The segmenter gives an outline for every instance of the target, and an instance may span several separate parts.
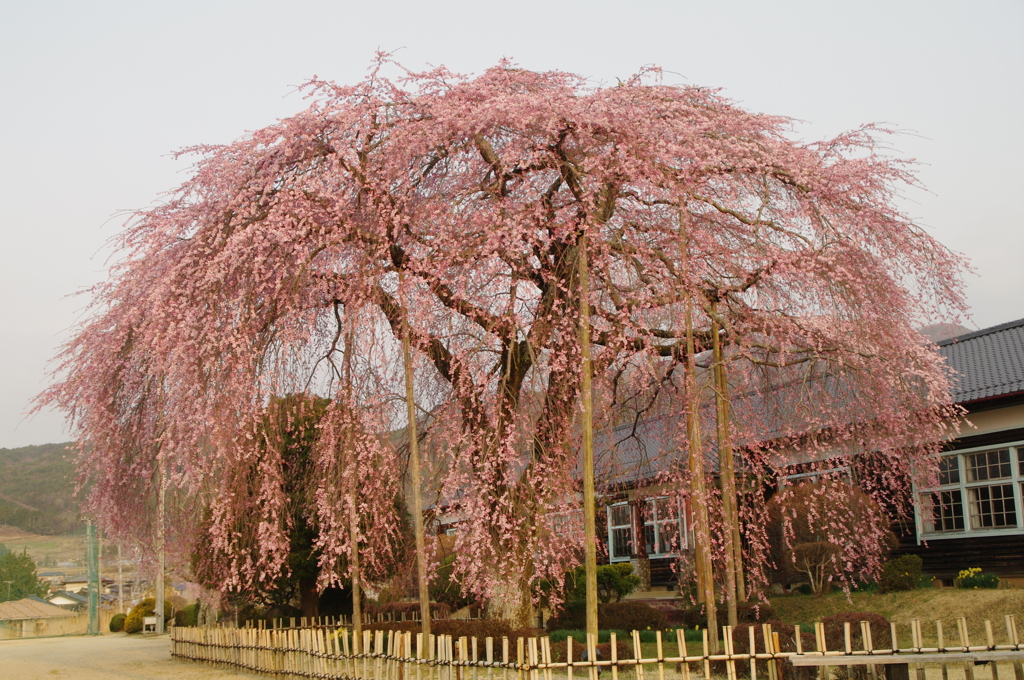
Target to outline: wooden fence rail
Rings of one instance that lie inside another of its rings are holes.
[[[737,680],[740,674],[755,680],[783,680],[790,677],[810,678],[819,667],[823,678],[829,680],[831,667],[864,666],[866,671],[858,677],[873,680],[909,680],[909,667],[915,667],[918,680],[926,680],[925,664],[941,664],[941,680],[948,680],[950,665],[962,665],[965,680],[975,680],[975,664],[987,663],[993,680],[999,680],[998,663],[1012,664],[1015,680],[1024,680],[1024,652],[1013,615],[1005,618],[1007,643],[997,645],[991,621],[985,621],[985,645],[971,644],[965,618],[957,620],[957,644],[947,646],[941,621],[935,624],[937,646],[925,647],[925,632],[918,619],[909,625],[909,647],[900,647],[896,623],[891,625],[892,648],[873,648],[869,622],[859,622],[863,649],[853,650],[851,624],[844,624],[844,649],[827,650],[824,625],[815,623],[815,650],[803,650],[800,627],[794,627],[796,651],[782,652],[778,633],[768,625],[760,626],[760,651],[754,626],[747,629],[746,652],[738,652],[731,627],[723,628],[724,654],[710,654],[706,629],[702,641],[687,643],[683,630],[675,630],[672,641],[657,630],[655,643],[645,658],[639,631],[629,635],[632,658],[620,658],[616,635],[612,632],[608,658],[602,658],[595,639],[588,635],[582,657],[574,660],[572,638],[556,645],[547,637],[486,639],[431,635],[424,645],[423,634],[397,631],[363,631],[362,640],[355,640],[349,628],[326,625],[294,628],[175,627],[171,632],[173,657],[287,679],[306,678],[349,680],[553,680],[555,675],[568,680],[596,680],[601,671],[610,671],[612,680],[619,680],[620,673],[632,680],[666,680],[666,673],[684,680],[716,676]],[[564,652],[556,662],[553,651]]]

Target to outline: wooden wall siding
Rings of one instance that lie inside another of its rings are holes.
[[[1024,427],[1007,430],[1003,430],[977,435],[967,436],[952,440],[950,440],[946,446],[946,451],[951,451],[963,449],[987,446],[996,446],[1006,443],[1024,439]]]
[[[1018,534],[1005,536],[981,536],[968,538],[933,540],[924,545],[902,544],[896,552],[918,554],[922,559],[924,572],[937,578],[954,579],[961,570],[973,567],[978,567],[1003,577],[1024,577],[1024,536]]]
[[[675,586],[677,582],[676,574],[673,568],[676,558],[672,557],[668,558],[654,558],[650,559],[651,586]]]

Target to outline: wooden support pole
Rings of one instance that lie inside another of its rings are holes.
[[[596,638],[598,634],[598,604],[596,570],[596,512],[593,449],[592,390],[592,377],[590,331],[588,240],[585,232],[580,238],[578,262],[580,320],[579,327],[581,362],[581,412],[584,522],[585,554],[584,558],[586,607],[586,633]]]
[[[425,553],[425,543],[422,506],[420,467],[420,460],[416,419],[410,333],[408,318],[408,305],[403,302],[402,319],[402,342],[404,365],[410,457],[409,466],[413,498],[413,519],[415,540],[419,597],[421,621],[421,631],[425,639],[429,639],[431,632],[428,584],[426,576]],[[399,270],[399,281],[400,295],[404,277],[403,270]]]
[[[707,625],[710,630],[710,648],[713,655],[718,653],[718,628],[711,548],[710,519],[708,510],[702,439],[699,408],[700,402],[696,377],[695,345],[693,327],[693,308],[692,293],[686,292],[684,301],[686,356],[684,363],[687,441],[689,452],[689,466],[691,481],[691,494],[694,524],[695,547],[698,575],[707,617]],[[688,264],[688,246],[685,217],[682,211],[679,217],[679,226],[684,272]]]
[[[730,415],[727,392],[727,378],[724,363],[724,356],[720,335],[720,328],[717,318],[717,304],[711,303],[711,321],[713,352],[713,374],[715,390],[718,454],[722,496],[726,566],[726,598],[728,625],[734,629],[738,624],[737,603],[739,599],[739,577],[742,570],[741,551],[737,552],[739,538],[736,485],[729,419]]]

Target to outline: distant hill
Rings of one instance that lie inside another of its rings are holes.
[[[66,450],[68,443],[20,447],[13,449],[0,448],[0,524],[6,524],[34,533],[51,535],[64,534],[81,529],[78,497],[73,496],[75,469],[70,452]]]

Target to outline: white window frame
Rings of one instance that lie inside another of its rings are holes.
[[[970,537],[1019,535],[1024,532],[1024,476],[1024,440],[1009,442],[942,452],[938,458],[958,457],[959,481],[926,489],[915,489],[915,512],[918,542]],[[1000,527],[971,527],[974,516],[970,490],[985,487],[1004,486],[1011,485],[1016,525]],[[922,511],[923,505],[922,496],[944,491],[960,491],[962,515],[964,528],[941,531],[933,531],[933,519],[924,517]],[[968,457],[973,454],[1009,450],[1010,476],[1005,478],[968,481]]]
[[[622,501],[608,505],[606,509],[607,519],[608,548],[609,562],[625,562],[630,560],[630,555],[636,552],[631,549],[629,553],[624,556],[616,556],[615,553],[616,544],[614,538],[614,533],[616,530],[629,529],[632,542],[637,538],[633,536],[632,515],[632,509],[627,501]],[[612,524],[613,507],[626,507],[628,519],[626,524]]]
[[[614,530],[628,528],[633,541],[646,539],[642,536],[635,536],[632,524],[632,509],[627,501],[621,501],[607,506],[607,521],[609,561],[613,563],[630,561],[630,555],[622,556],[614,556],[615,551]],[[676,500],[676,519],[678,530],[677,539],[679,543],[678,549],[670,552],[648,552],[646,557],[659,559],[678,556],[680,550],[688,549],[687,523],[684,510],[684,505]],[[643,502],[650,504],[650,517],[644,517],[643,527],[652,526],[654,531],[654,538],[656,549],[661,543],[661,525],[670,523],[673,519],[661,520],[657,518],[657,501],[663,499],[669,499],[669,496],[659,496],[643,499]],[[629,525],[619,524],[612,524],[612,507],[629,507],[630,521]],[[635,554],[635,548],[630,554]]]

